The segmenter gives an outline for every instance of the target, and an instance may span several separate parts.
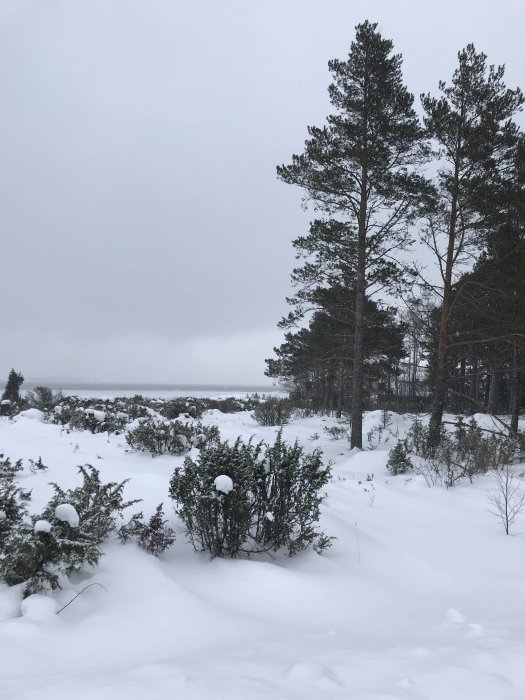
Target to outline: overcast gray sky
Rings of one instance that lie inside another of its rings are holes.
[[[309,216],[300,209],[300,192],[276,180],[275,167],[302,150],[308,124],[321,124],[329,111],[327,60],[346,57],[357,23],[370,18],[404,57],[404,78],[412,93],[436,92],[438,80],[451,77],[458,51],[471,41],[494,63],[507,64],[506,84],[525,87],[525,10],[518,0],[485,1],[293,0],[0,0],[0,382],[12,366],[29,377],[68,377],[82,380],[181,383],[261,383],[265,360],[282,337],[275,324],[285,312],[290,272],[294,264],[292,240],[306,231]]]

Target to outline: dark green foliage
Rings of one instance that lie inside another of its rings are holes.
[[[350,286],[345,286],[339,281],[333,280],[331,288],[312,291],[310,284],[307,288],[310,303],[318,309],[311,316],[308,327],[286,332],[284,344],[274,350],[277,359],[266,359],[267,366],[266,375],[277,379],[288,387],[294,406],[329,413],[335,412],[339,416],[350,407],[352,392],[353,347],[351,342],[355,329],[352,305],[356,297]],[[366,333],[364,343],[365,366],[363,384],[365,402],[369,407],[373,406],[377,394],[388,395],[390,382],[395,378],[397,365],[404,355],[403,334],[405,327],[396,321],[394,308],[380,308],[373,300],[367,299],[365,303],[366,321]],[[297,317],[293,313],[279,324],[286,329],[296,323]]]
[[[109,433],[122,434],[130,422],[139,419],[146,419],[154,422],[165,418],[169,421],[182,417],[188,419],[198,419],[206,410],[215,409],[225,412],[235,412],[245,410],[251,410],[258,405],[260,398],[256,395],[238,399],[232,397],[224,399],[203,399],[188,397],[169,400],[147,398],[137,395],[133,397],[118,397],[114,399],[82,399],[76,396],[62,397],[58,403],[51,408],[45,409],[47,421],[63,426],[67,430],[88,430],[93,433]]]
[[[155,410],[148,400],[143,399],[141,396],[136,396],[131,399],[117,399],[115,407],[119,409],[119,411],[127,415],[130,421],[149,416],[151,410]]]
[[[1,401],[9,401],[14,404],[20,403],[20,388],[24,382],[24,378],[21,373],[17,373],[14,369],[11,369],[2,397]]]
[[[292,165],[277,167],[278,177],[287,183],[300,185],[326,211],[359,214],[360,186],[367,183],[369,190],[366,195],[374,205],[384,204],[392,208],[396,201],[405,212],[407,204],[417,205],[416,196],[422,184],[421,179],[407,168],[419,162],[426,155],[421,138],[422,131],[413,107],[413,97],[402,83],[402,56],[392,54],[393,45],[391,41],[383,38],[377,29],[377,25],[366,21],[356,27],[356,34],[347,61],[335,59],[328,63],[333,79],[328,91],[335,113],[328,117],[326,127],[308,127],[309,138],[306,142],[304,154],[292,156]],[[382,229],[370,223],[370,233],[375,231],[375,245],[382,244]],[[353,225],[353,216],[340,225],[348,227]],[[394,225],[400,221],[398,214],[390,223]]]
[[[123,431],[130,418],[128,414],[120,410],[109,401],[104,402],[87,400],[80,400],[76,397],[67,397],[59,402],[48,415],[48,420],[65,427],[69,430],[87,430],[94,434],[104,432],[119,434]]]
[[[4,455],[0,453],[0,481],[9,480],[14,478],[17,472],[22,471],[23,467],[22,462],[20,459],[13,463],[9,457],[4,457]]]
[[[253,411],[254,418],[260,425],[267,426],[276,426],[285,425],[290,419],[293,412],[293,408],[291,403],[288,399],[273,397],[269,397],[258,404]]]
[[[243,399],[239,399],[234,397],[230,397],[222,399],[209,399],[205,400],[206,410],[215,409],[220,411],[223,413],[233,413],[245,410],[250,411],[257,405],[259,399],[256,394],[255,396],[248,397],[248,396]]]
[[[30,468],[31,472],[34,474],[41,472],[47,471],[48,467],[44,464],[40,456],[37,461],[30,459],[29,458]]]
[[[64,396],[61,391],[54,392],[48,387],[42,386],[38,386],[33,390],[28,391],[26,399],[29,406],[33,408],[36,408],[42,411],[52,411],[58,404],[64,400]]]
[[[389,472],[394,475],[407,473],[413,469],[413,464],[408,455],[405,446],[402,442],[398,442],[392,450],[390,451],[388,460],[386,465]]]
[[[27,515],[28,504],[31,499],[31,492],[20,487],[14,480],[16,473],[21,467],[21,460],[12,465],[9,459],[4,459],[0,461],[1,472],[0,470],[0,554],[1,554],[10,533],[19,526]]]
[[[414,422],[405,442],[408,451],[419,457],[414,466],[415,472],[424,476],[429,485],[440,484],[450,488],[463,478],[472,481],[476,475],[484,474],[493,469],[498,469],[522,458],[523,435],[513,436],[499,435],[483,431],[473,418],[466,425],[462,418],[458,418],[455,427],[455,433],[449,433],[441,425],[439,441],[436,445],[431,439],[429,427],[423,425],[418,421]]]
[[[408,432],[407,438],[405,441],[405,446],[409,452],[416,455],[425,457],[429,455],[427,453],[428,447],[427,443],[428,441],[428,429],[423,424],[419,416],[416,416]],[[441,434],[445,435],[444,427]]]
[[[72,574],[86,565],[96,565],[102,553],[99,547],[95,544],[84,526],[73,527],[53,516],[45,521],[41,517],[33,516],[30,520],[26,519],[8,536],[4,549],[4,556],[0,563],[0,574],[8,585],[24,584],[24,596],[45,590],[61,588],[61,579]],[[49,531],[38,531],[38,527],[44,522],[51,527]]]
[[[518,215],[511,217],[488,237],[488,247],[471,272],[460,277],[454,295],[454,305],[450,324],[451,338],[448,371],[457,410],[464,410],[485,404],[488,411],[495,414],[508,413],[512,415],[511,432],[517,434],[520,409],[525,408],[525,339],[523,332],[525,321],[525,218],[522,213],[520,224]],[[525,188],[523,188],[523,205],[525,208]]]
[[[144,522],[142,513],[135,514],[130,522],[119,529],[118,536],[122,543],[126,543],[131,539],[135,539],[140,547],[149,552],[155,556],[159,556],[175,542],[175,531],[167,525],[168,521],[164,519],[163,505],[162,503],[157,506],[156,510],[147,523]]]
[[[187,453],[193,447],[201,447],[210,442],[218,440],[219,432],[217,426],[204,426],[199,423],[184,423],[180,421],[160,421],[152,419],[147,419],[126,434],[126,441],[132,448],[139,451],[150,452],[152,456],[165,454],[180,455]]]
[[[242,398],[229,397],[220,399],[187,397],[179,398],[164,402],[163,406],[157,407],[158,412],[165,417],[169,419],[174,419],[182,415],[196,419],[201,418],[204,412],[208,410],[218,410],[224,413],[233,413],[245,410],[250,411],[259,403],[260,397],[256,394]]]
[[[65,566],[69,567],[73,561],[73,551],[77,551],[77,543],[74,534],[68,537],[68,546],[64,544],[63,538],[47,533],[35,532],[35,524],[40,518],[31,518],[28,513],[31,493],[18,486],[14,478],[22,463],[18,461],[13,469],[8,460],[3,460],[3,468],[0,474],[0,579],[5,581],[8,585],[25,584],[24,596],[47,588],[53,589],[59,587],[59,560],[63,560]]]
[[[187,418],[197,419],[201,418],[205,408],[204,402],[182,397],[165,402],[163,406],[159,410],[160,414],[170,420],[175,419],[182,415]]]
[[[29,516],[28,510],[31,494],[15,484],[13,470],[4,470],[6,475],[0,479],[0,577],[9,585],[24,584],[24,596],[44,590],[61,588],[61,580],[87,565],[95,566],[102,555],[101,546],[105,539],[115,530],[124,510],[138,501],[124,501],[123,492],[126,481],[102,484],[98,470],[88,465],[78,468],[83,478],[82,486],[66,491],[53,483],[54,494],[41,515]],[[66,521],[58,506],[67,506],[79,522]],[[144,542],[149,542],[152,535],[148,529]]]
[[[98,546],[113,532],[117,529],[117,523],[122,520],[123,511],[129,507],[139,502],[138,500],[125,501],[123,493],[125,486],[129,479],[119,482],[101,483],[100,472],[91,465],[78,466],[78,470],[82,477],[83,481],[79,487],[65,491],[55,483],[51,484],[55,492],[43,514],[44,519],[49,519],[56,507],[62,503],[67,503],[73,506],[79,515],[81,523],[81,528],[87,532],[91,541]]]
[[[417,172],[417,167],[427,159],[428,152],[413,104],[413,97],[402,83],[401,56],[393,54],[393,42],[382,37],[376,25],[367,21],[358,25],[347,61],[333,60],[328,63],[333,80],[328,90],[334,113],[328,116],[325,127],[309,127],[303,154],[292,156],[292,164],[276,168],[278,177],[285,182],[303,188],[306,200],[324,214],[324,219],[313,222],[309,235],[294,242],[305,262],[302,267],[293,272],[292,278],[299,291],[291,301],[297,308],[288,319],[290,323],[319,307],[315,298],[319,291],[337,285],[349,290],[350,294],[342,297],[334,315],[335,321],[352,313],[352,329],[346,329],[340,344],[345,346],[345,358],[351,357],[351,446],[362,448],[362,416],[364,404],[365,347],[367,334],[374,325],[364,309],[372,294],[382,289],[397,290],[408,281],[394,253],[410,244],[408,224],[425,211],[433,190]],[[340,353],[328,357],[336,366]]]
[[[219,442],[202,450],[197,461],[186,458],[183,467],[176,468],[170,483],[170,494],[176,503],[177,511],[185,526],[186,533],[196,550],[208,551],[212,556],[236,556],[283,550],[292,555],[312,545],[319,551],[330,545],[330,539],[316,529],[323,497],[321,490],[330,479],[330,468],[323,466],[320,450],[306,455],[296,441],[292,446],[285,445],[280,432],[274,445],[269,447],[263,443],[244,442],[239,438],[232,446],[225,442]],[[222,476],[229,477],[233,483],[233,489],[226,493],[215,488],[215,479]]]
[[[168,418],[174,418],[187,414],[190,418],[199,419],[206,410],[219,410],[224,413],[233,413],[245,410],[252,410],[262,398],[257,394],[252,395],[247,395],[243,398],[232,397],[218,398],[208,398],[182,397],[170,400],[154,399],[142,400],[146,405]]]
[[[348,437],[348,426],[340,425],[333,426],[324,426],[323,430],[332,440],[336,440]]]
[[[491,229],[504,212],[510,201],[508,194],[520,132],[513,118],[523,103],[523,96],[520,90],[508,90],[503,81],[504,67],[488,66],[486,54],[476,52],[474,45],[470,44],[458,54],[458,65],[449,84],[439,81],[440,96],[422,95],[422,104],[425,114],[424,122],[428,133],[439,150],[440,161],[437,182],[437,204],[430,218],[425,239],[438,260],[442,281],[439,333],[434,362],[430,438],[433,446],[439,443],[439,429],[448,392],[449,356],[453,340],[450,324],[454,302],[457,266],[462,264],[483,247],[486,231]]]

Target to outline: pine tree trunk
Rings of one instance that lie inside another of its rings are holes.
[[[368,174],[366,166],[362,167],[361,178],[360,206],[358,222],[358,239],[355,304],[353,373],[352,382],[351,430],[350,443],[351,448],[356,447],[362,450],[362,424],[363,402],[364,364],[364,337],[365,315],[366,267],[366,230]],[[363,133],[367,134],[367,117],[365,111]]]
[[[466,359],[462,358],[460,362],[460,370],[459,374],[460,376],[460,380],[458,383],[458,393],[460,394],[459,398],[461,403],[463,413],[464,409],[465,399],[464,397],[466,393],[465,381],[466,369]]]
[[[472,361],[470,370],[471,374],[470,383],[469,395],[473,400],[477,401],[479,394],[478,387],[479,389],[479,377],[475,376],[478,372],[478,360],[476,359]]]
[[[438,350],[436,371],[435,376],[430,419],[429,424],[429,438],[431,446],[436,446],[439,441],[442,419],[447,392],[446,387],[447,376],[446,373],[446,368],[448,356],[449,322],[450,313],[452,305],[452,292],[450,284],[446,284],[444,288],[444,295],[443,299]]]
[[[363,101],[365,106],[362,119],[363,149],[364,158],[361,169],[360,200],[358,219],[358,236],[354,330],[354,347],[352,389],[351,426],[350,447],[362,449],[362,424],[363,402],[364,363],[365,296],[366,288],[366,243],[367,221],[368,187],[368,165],[366,159],[369,123],[368,125],[368,75],[366,75],[363,90]]]
[[[452,290],[452,275],[455,255],[456,231],[458,216],[459,170],[459,156],[455,165],[453,189],[446,261],[443,279],[443,298],[440,323],[439,339],[434,387],[429,425],[429,439],[431,447],[435,447],[439,441],[442,419],[447,393],[447,367],[449,336],[449,324],[453,301]]]
[[[337,397],[336,416],[337,419],[340,419],[342,415],[343,405],[344,383],[345,373],[344,364],[341,362],[339,370],[338,393]]]
[[[364,239],[361,243],[360,235],[356,287],[355,326],[353,367],[351,421],[351,436],[350,443],[352,448],[356,447],[362,450],[362,424],[363,402],[363,388],[364,376],[363,367],[364,325],[365,281],[365,262]]]
[[[497,412],[499,392],[500,381],[500,377],[498,372],[494,370],[491,376],[490,386],[489,393],[487,410],[489,413],[496,414]]]
[[[510,400],[510,412],[511,416],[510,435],[515,437],[518,433],[519,413],[519,375],[518,371],[519,361],[519,354],[516,341],[514,339],[513,350],[513,363],[511,379]]]
[[[490,388],[491,379],[491,375],[488,368],[487,367],[487,372],[485,381],[484,386],[484,391],[483,402],[485,409],[486,409],[488,405]]]

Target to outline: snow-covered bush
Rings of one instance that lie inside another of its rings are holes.
[[[0,512],[2,515],[0,518],[0,563],[1,561],[5,544],[12,530],[17,528],[27,515],[28,503],[31,498],[31,492],[24,489],[15,482],[15,478],[16,473],[21,466],[20,460],[13,465],[8,458],[0,460]]]
[[[28,391],[26,396],[26,400],[29,406],[33,408],[36,408],[42,411],[49,411],[54,409],[60,402],[64,400],[64,397],[61,391],[54,392],[49,387],[43,386],[37,386],[35,389]]]
[[[173,529],[167,525],[168,521],[164,519],[163,505],[162,503],[157,506],[156,510],[147,523],[143,521],[143,516],[142,512],[134,515],[130,522],[119,529],[118,536],[122,543],[125,543],[132,539],[136,540],[138,545],[155,556],[159,556],[161,554],[175,542],[175,533]]]
[[[408,455],[407,454],[406,447],[400,440],[390,452],[386,467],[392,475],[403,474],[413,469],[413,464]]]
[[[223,413],[234,413],[245,410],[250,411],[254,409],[259,404],[260,400],[257,395],[243,397],[241,398],[230,397],[219,399],[205,399],[206,410],[215,409],[220,411]]]
[[[377,448],[382,444],[388,443],[393,438],[397,438],[397,429],[395,434],[392,429],[393,425],[392,416],[390,412],[386,410],[382,410],[380,413],[380,420],[379,424],[370,429],[367,434],[368,449],[372,450]]]
[[[201,418],[203,413],[206,408],[205,402],[201,400],[189,398],[177,398],[172,400],[166,401],[159,411],[161,415],[170,420],[175,419],[182,415],[193,419],[197,419]]]
[[[414,464],[415,473],[422,474],[429,485],[443,485],[449,488],[461,480],[467,478],[471,481],[477,475],[484,474],[493,469],[499,469],[520,458],[520,439],[507,436],[484,432],[473,418],[466,424],[459,416],[455,424],[455,431],[451,433],[447,432],[443,425],[438,444],[431,444],[428,428],[417,421],[413,424],[406,441],[408,451],[420,457]]]
[[[232,397],[213,399],[215,398],[205,398],[183,397],[167,401],[158,410],[160,414],[169,419],[175,419],[182,415],[186,415],[194,419],[200,419],[204,412],[212,409],[221,411],[223,413],[233,413],[245,410],[252,410],[260,403],[260,397],[256,395],[239,398]]]
[[[348,436],[349,431],[348,426],[338,425],[332,426],[324,426],[323,431],[333,440],[337,440]]]
[[[73,519],[74,509],[68,504],[61,504],[71,509],[67,518],[59,511],[47,519],[42,516],[24,517],[17,527],[13,528],[2,547],[3,555],[0,561],[0,574],[8,585],[24,584],[24,597],[45,590],[61,588],[61,580],[86,565],[96,565],[101,555],[101,550],[92,540],[85,528],[80,527],[78,519]]]
[[[112,482],[102,483],[99,471],[90,464],[77,467],[83,479],[81,486],[65,491],[55,483],[50,484],[54,490],[54,494],[44,512],[42,517],[49,519],[60,505],[65,503],[71,505],[79,515],[82,528],[96,545],[100,545],[110,534],[118,529],[123,520],[123,511],[129,507],[139,502],[138,500],[124,501],[124,488],[129,479],[119,482]]]
[[[0,477],[0,511],[3,515],[0,519],[0,579],[9,585],[24,584],[24,595],[29,595],[40,590],[59,587],[59,574],[69,569],[74,555],[78,553],[82,545],[78,543],[74,534],[69,533],[64,537],[63,528],[57,528],[51,535],[52,525],[42,517],[30,517],[29,506],[31,499],[31,493],[20,487],[15,480],[15,471],[4,468]],[[55,519],[58,526],[61,522]]]
[[[108,402],[82,400],[75,397],[69,397],[55,406],[53,410],[47,413],[47,421],[63,426],[69,430],[87,430],[94,434],[105,432],[119,434],[123,431],[130,418],[128,414],[118,409]]]
[[[13,479],[17,472],[21,471],[23,468],[22,460],[20,459],[13,463],[9,457],[5,457],[4,454],[0,454],[0,484],[5,480]]]
[[[101,484],[99,471],[89,465],[78,468],[83,478],[82,486],[66,491],[53,483],[54,495],[41,514],[29,515],[30,494],[16,484],[13,475],[0,479],[0,512],[4,513],[0,521],[0,578],[10,585],[24,584],[24,597],[40,591],[60,588],[62,579],[86,565],[95,565],[102,555],[101,544],[117,527],[122,518],[122,511],[138,501],[124,501],[123,492],[126,481],[119,483],[113,482]]]
[[[291,555],[312,545],[319,551],[330,545],[330,539],[317,529],[323,495],[321,491],[330,478],[330,466],[323,466],[320,450],[306,455],[298,443],[286,446],[280,433],[272,447],[263,443],[243,442],[239,437],[233,445],[223,441],[207,446],[200,452],[197,462],[187,457],[182,467],[176,468],[170,483],[170,494],[176,503],[176,509],[185,526],[186,533],[196,550],[208,551],[212,556],[235,556],[282,550]]]
[[[291,418],[293,410],[291,402],[287,399],[274,397],[270,397],[265,400],[257,404],[253,411],[254,418],[260,425],[267,426],[274,426],[285,425]]]
[[[116,407],[119,411],[128,415],[130,421],[140,418],[147,417],[152,409],[151,408],[148,401],[139,396],[131,399],[123,398],[116,400]]]
[[[193,446],[200,447],[217,440],[220,436],[217,426],[204,426],[199,423],[194,423],[178,421],[161,421],[150,418],[145,420],[126,434],[126,440],[130,447],[138,451],[150,452],[152,456],[165,454],[180,455],[187,453]]]

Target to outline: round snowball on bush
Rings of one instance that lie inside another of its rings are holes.
[[[102,411],[93,409],[85,409],[85,413],[89,415],[92,415],[97,422],[104,422],[106,418],[106,413]]]
[[[215,489],[218,491],[226,494],[232,491],[234,486],[232,480],[229,476],[225,475],[220,475],[214,479],[214,483]]]
[[[50,532],[52,527],[50,523],[46,520],[37,520],[34,526],[34,532],[43,532],[48,533]]]
[[[70,526],[74,528],[78,527],[79,523],[79,518],[78,514],[76,510],[72,505],[68,504],[62,504],[57,506],[55,510],[55,516],[59,521],[67,522]]]
[[[206,442],[206,437],[204,434],[200,433],[195,436],[193,440],[193,444],[195,447],[199,447],[203,446]]]

